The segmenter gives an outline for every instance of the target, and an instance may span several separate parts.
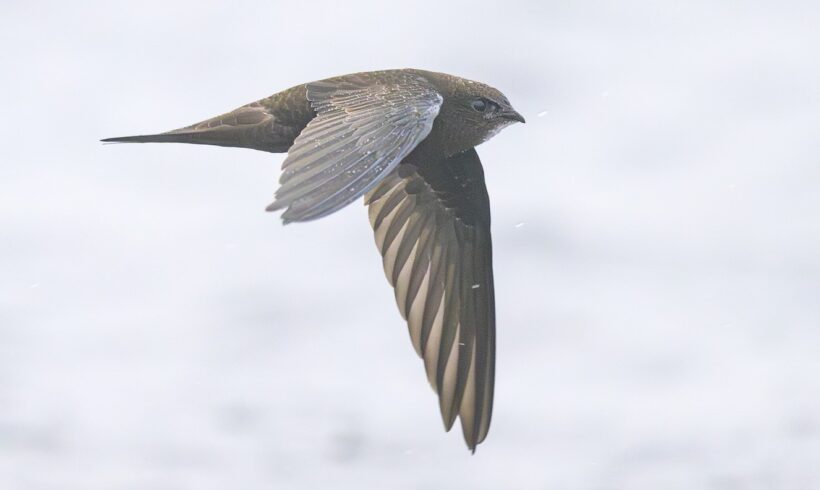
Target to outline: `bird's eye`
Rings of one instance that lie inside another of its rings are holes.
[[[487,109],[487,105],[484,101],[479,99],[480,100],[475,100],[471,102],[471,107],[475,110],[479,112],[483,112]]]

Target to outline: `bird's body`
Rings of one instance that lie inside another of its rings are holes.
[[[480,161],[474,147],[515,121],[524,121],[501,92],[484,84],[441,73],[407,69],[357,73],[299,85],[205,121],[165,133],[102,140],[114,142],[175,142],[249,148],[269,152],[288,152],[275,201],[268,207],[269,211],[284,209],[284,222],[312,220],[326,216],[364,195],[388,280],[394,286],[399,309],[407,321],[415,350],[424,360],[429,382],[439,394],[440,409],[447,430],[460,415],[465,440],[472,450],[486,437],[492,410],[495,355],[495,322],[489,204]]]

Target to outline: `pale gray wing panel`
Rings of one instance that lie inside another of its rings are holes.
[[[296,139],[282,166],[283,171],[274,202],[267,210],[288,209],[281,215],[285,222],[317,219],[334,212],[363,195],[394,169],[413,148],[429,134],[443,98],[423,79],[413,74],[395,74],[387,84],[369,78],[313,82],[307,85],[307,97],[317,114]]]

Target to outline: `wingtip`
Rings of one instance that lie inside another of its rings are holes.
[[[473,456],[475,453],[477,448],[480,441],[472,441],[465,438],[465,442],[468,449],[471,453]]]
[[[456,413],[448,414],[445,410],[440,408],[442,419],[446,433],[450,431],[454,425],[458,415],[457,411]]]
[[[477,447],[482,441],[480,440],[473,440],[464,435],[464,441],[469,451],[474,455],[476,451]],[[450,432],[455,422],[456,418],[453,418],[448,425],[448,420],[443,417],[443,420],[445,432]]]
[[[465,442],[469,451],[474,455],[478,446],[478,445],[482,442],[477,440],[473,441],[469,441],[465,439]]]
[[[266,206],[265,211],[268,212],[274,212],[279,210],[283,207],[276,201]],[[282,224],[287,225],[293,222],[293,220],[286,216],[286,212],[281,216]]]

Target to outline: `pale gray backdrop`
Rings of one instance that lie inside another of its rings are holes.
[[[0,433],[0,488],[7,489],[662,489],[820,489],[820,52],[818,2],[369,2],[265,1],[5,2],[0,7]],[[472,457],[457,433],[443,433],[436,404],[386,283],[361,203],[319,222],[282,227],[276,215],[262,212],[272,197],[283,156],[236,149],[174,145],[101,145],[101,137],[171,129],[212,116],[296,84],[343,73],[395,67],[427,68],[481,80],[502,89],[527,119],[480,147],[493,207],[499,338],[496,406],[492,431]]]

